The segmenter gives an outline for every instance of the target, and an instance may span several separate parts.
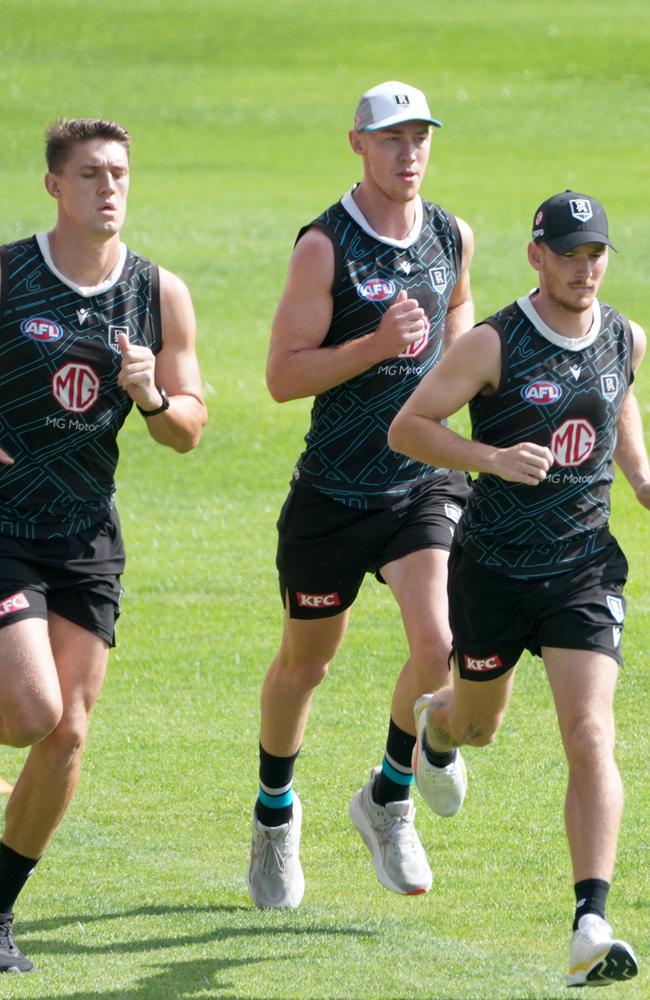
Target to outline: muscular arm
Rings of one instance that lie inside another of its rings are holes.
[[[466,439],[441,423],[482,391],[494,391],[499,384],[501,347],[498,334],[491,326],[482,325],[469,331],[451,347],[438,366],[428,374],[395,418],[389,430],[389,446],[395,450],[430,465],[494,474],[507,481],[538,485],[554,462],[550,449],[526,441],[504,449]]]
[[[650,510],[650,465],[644,439],[642,420],[638,404],[631,386],[623,401],[617,424],[617,444],[614,454],[615,460],[632,486],[640,503]],[[646,339],[643,329],[636,323],[632,323],[634,348],[633,353],[633,366],[636,371],[645,353]]]
[[[331,291],[334,277],[334,251],[330,239],[318,229],[312,227],[299,241],[292,256],[285,286],[273,322],[266,371],[267,385],[272,396],[277,402],[317,395],[358,375],[385,359],[398,356],[408,344],[419,339],[424,333],[424,311],[402,291],[397,300],[385,313],[375,331],[333,347],[322,347],[331,323],[333,304]]]
[[[448,349],[459,336],[472,328],[475,322],[475,315],[470,283],[470,269],[474,251],[474,240],[473,233],[469,225],[458,216],[456,220],[460,230],[462,245],[462,264],[461,273],[452,293],[448,307],[445,325],[445,349]]]
[[[136,403],[144,409],[154,409],[160,405],[161,399],[156,386],[164,388],[170,397],[170,407],[164,412],[146,419],[148,431],[157,442],[181,452],[187,452],[197,445],[208,417],[203,399],[198,362],[195,349],[196,324],[193,306],[188,289],[177,276],[160,268],[160,285],[162,328],[162,348],[155,357],[148,348],[130,345],[125,337],[119,341],[123,358],[122,367],[118,381]]]

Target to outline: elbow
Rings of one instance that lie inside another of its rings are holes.
[[[397,453],[407,454],[405,436],[403,430],[403,421],[399,413],[394,419],[391,424],[388,431],[388,443],[390,448]]]
[[[278,403],[286,402],[293,398],[292,394],[282,378],[280,373],[273,370],[267,369],[266,376],[266,382],[267,388],[273,400]]]

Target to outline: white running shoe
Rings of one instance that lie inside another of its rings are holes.
[[[372,797],[372,789],[375,777],[380,771],[381,767],[374,767],[370,779],[352,798],[348,811],[350,819],[357,828],[372,855],[378,880],[387,888],[399,894],[414,895],[425,893],[431,888],[432,874],[423,848],[414,825],[415,807],[410,800],[388,803],[385,807],[375,803]]]
[[[428,761],[422,748],[427,716],[426,708],[433,695],[425,693],[416,700],[414,708],[417,738],[412,757],[412,764],[418,789],[425,801],[436,814],[446,817],[456,814],[462,806],[467,791],[467,770],[459,749],[454,761],[445,767],[436,767]]]
[[[636,975],[638,970],[637,961],[632,949],[626,942],[612,939],[612,929],[606,921],[596,914],[589,913],[581,917],[578,923],[578,929],[573,933],[570,949],[570,966],[566,981],[568,987],[590,986],[597,987],[631,979]]]
[[[303,898],[305,883],[299,856],[302,816],[302,808],[298,796],[293,793],[293,815],[289,822],[276,827],[268,827],[258,821],[253,813],[251,854],[248,874],[248,886],[251,899],[259,908],[297,908]]]

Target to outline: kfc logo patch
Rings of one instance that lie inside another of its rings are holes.
[[[301,592],[297,592],[297,596],[298,606],[302,608],[311,608],[316,609],[340,606],[341,601],[338,593],[334,592],[326,594],[312,594]]]
[[[4,618],[16,612],[30,607],[29,601],[23,592],[19,592],[0,601],[0,619]]]
[[[550,444],[550,448],[557,463],[562,466],[578,466],[585,462],[593,452],[597,439],[596,431],[590,422],[583,418],[566,421],[553,433]]]
[[[503,665],[497,653],[489,657],[483,658],[474,658],[464,654],[464,661],[466,670],[474,672],[487,672],[501,668]]]
[[[99,397],[100,381],[97,375],[90,366],[80,363],[68,363],[56,372],[52,377],[52,393],[58,404],[67,411],[74,412],[84,412],[91,408]]]

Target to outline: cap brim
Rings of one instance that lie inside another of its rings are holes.
[[[615,246],[606,238],[600,233],[582,230],[547,240],[541,239],[538,242],[545,242],[554,253],[559,254],[565,253],[581,245],[588,243],[594,243],[608,246],[616,252],[618,252]]]
[[[390,127],[393,125],[413,121],[421,121],[438,128],[443,127],[443,123],[436,119],[430,118],[423,118],[419,116],[406,116],[401,113],[396,115],[387,117],[379,122],[359,127],[358,131],[374,131]]]

